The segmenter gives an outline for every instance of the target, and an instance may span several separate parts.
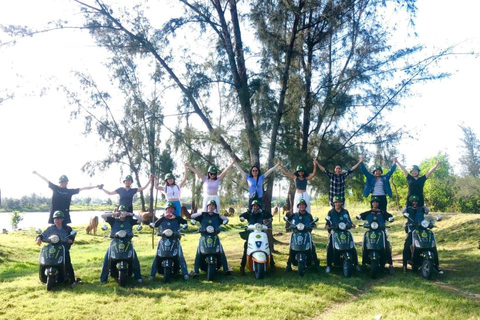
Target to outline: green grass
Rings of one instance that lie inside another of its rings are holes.
[[[289,234],[283,232],[283,224],[275,217],[274,230],[277,240],[276,251],[277,272],[262,280],[255,280],[251,272],[242,277],[238,273],[243,243],[238,235],[240,224],[235,216],[225,232],[220,235],[230,264],[234,271],[232,276],[219,275],[215,282],[208,282],[204,273],[198,278],[186,281],[179,278],[165,285],[159,275],[152,281],[147,280],[154,253],[151,242],[151,235],[146,227],[134,241],[145,281],[142,285],[131,281],[126,288],[120,288],[112,279],[104,286],[98,282],[104,254],[109,242],[100,230],[98,236],[86,235],[84,226],[73,226],[79,233],[77,240],[71,251],[72,261],[77,275],[85,282],[75,288],[60,287],[49,293],[38,279],[38,260],[39,247],[34,244],[34,231],[21,231],[0,235],[0,295],[2,299],[0,306],[0,318],[13,319],[104,319],[123,318],[142,319],[146,318],[171,319],[260,319],[371,319],[381,314],[383,319],[479,319],[480,301],[480,252],[478,248],[480,216],[463,214],[455,215],[444,215],[435,230],[439,247],[440,260],[446,274],[434,277],[433,281],[426,281],[417,273],[403,274],[400,269],[404,236],[403,219],[399,213],[394,213],[396,220],[389,230],[397,271],[394,275],[385,275],[376,280],[369,279],[366,272],[345,280],[338,269],[330,274],[308,271],[302,279],[295,272],[284,274],[284,268],[287,260]],[[193,261],[199,235],[192,228],[181,241],[189,269],[193,269]],[[325,264],[325,250],[327,235],[322,222],[314,233],[314,239],[323,270]],[[313,212],[323,220],[328,208],[319,208]],[[353,231],[356,241],[360,242],[364,229],[358,228]],[[355,207],[350,213],[354,216],[364,209]],[[158,240],[155,236],[155,247]]]

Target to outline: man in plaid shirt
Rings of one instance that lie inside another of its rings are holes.
[[[342,168],[340,165],[336,165],[334,169],[334,173],[329,172],[328,170],[317,162],[317,164],[321,171],[325,173],[330,180],[329,198],[331,206],[333,207],[333,197],[338,196],[345,200],[345,186],[346,178],[359,166],[362,161],[363,163],[363,157],[361,156],[358,163],[357,163],[346,172],[342,173]]]

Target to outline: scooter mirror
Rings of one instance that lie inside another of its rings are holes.
[[[316,222],[319,220],[318,216],[317,218],[316,216],[313,221]]]
[[[326,216],[325,220],[330,221],[331,221],[331,220],[330,216]]]
[[[142,225],[138,225],[136,228],[137,231],[141,231],[143,229]]]
[[[70,232],[70,236],[74,236],[78,233],[74,230],[73,230]]]
[[[288,221],[288,219],[285,215],[283,218],[284,221]]]
[[[191,219],[190,222],[193,226],[194,225],[196,224],[196,220],[195,219]]]
[[[39,228],[38,228],[34,231],[38,234],[41,234],[42,232],[43,231]]]
[[[439,213],[436,217],[436,221],[441,221],[442,219],[442,217]]]
[[[100,228],[104,231],[108,230],[108,226],[104,224],[104,225]]]

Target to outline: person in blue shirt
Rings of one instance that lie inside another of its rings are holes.
[[[387,212],[387,195],[392,198],[392,191],[389,180],[392,175],[396,169],[396,163],[397,159],[395,157],[393,160],[393,164],[389,171],[383,176],[383,169],[380,165],[375,167],[372,173],[367,170],[363,162],[361,162],[360,167],[362,171],[366,178],[366,184],[363,193],[363,197],[376,196],[379,200],[379,209]]]
[[[268,170],[262,175],[260,168],[256,165],[252,166],[248,174],[247,175],[235,161],[234,164],[237,169],[241,174],[247,182],[249,195],[249,199],[248,208],[251,209],[251,205],[254,200],[260,201],[260,207],[263,208],[263,183],[266,178],[277,168],[278,164]]]
[[[125,187],[120,187],[113,191],[108,191],[102,187],[104,186],[100,184],[100,189],[102,189],[105,193],[109,195],[113,195],[118,194],[119,196],[119,206],[125,206],[127,212],[132,213],[133,211],[133,198],[137,192],[141,192],[146,189],[154,178],[154,174],[151,174],[147,184],[145,186],[137,188],[132,188],[131,186],[133,183],[133,179],[131,175],[127,175],[123,181]]]
[[[125,230],[129,234],[133,234],[133,226],[142,222],[143,218],[140,216],[127,211],[127,207],[121,204],[118,208],[118,212],[110,213],[106,213],[101,216],[111,227],[111,231],[110,236],[114,235],[121,230]],[[105,255],[102,268],[100,279],[100,283],[106,283],[108,279],[109,270],[110,270],[109,262],[110,250],[110,246],[109,246]],[[142,282],[142,279],[139,261],[136,253],[134,249],[134,254],[132,267],[134,276],[136,280],[140,283]]]

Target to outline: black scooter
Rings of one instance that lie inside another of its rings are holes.
[[[199,266],[201,270],[207,273],[207,278],[210,282],[214,280],[216,271],[220,269],[221,265],[221,248],[220,239],[217,235],[221,232],[220,225],[216,229],[213,225],[209,225],[201,228],[197,231],[201,234],[199,242],[200,263]],[[196,220],[191,220],[191,224],[196,224]]]
[[[353,236],[349,230],[353,226],[351,222],[345,223],[346,222],[341,222],[337,224],[333,224],[329,216],[327,216],[325,220],[330,221],[331,225],[332,232],[331,236],[333,240],[333,264],[337,266],[342,266],[344,276],[349,277],[353,275],[354,269],[354,257],[355,245],[354,241]]]
[[[285,215],[284,220],[291,224],[285,229],[289,230],[293,230],[290,239],[290,250],[292,255],[295,255],[295,258],[292,262],[293,265],[298,267],[298,272],[299,276],[303,277],[305,269],[311,267],[312,263],[318,266],[318,261],[313,261],[314,257],[313,252],[314,248],[311,233],[314,225],[318,220],[317,216],[308,226],[302,223],[294,224],[288,220],[288,219]]]
[[[165,229],[160,235],[161,237],[157,245],[156,258],[157,273],[163,274],[164,283],[168,283],[170,281],[171,277],[179,274],[180,268],[179,254],[180,240],[182,235],[179,231],[175,232],[170,229]]]

